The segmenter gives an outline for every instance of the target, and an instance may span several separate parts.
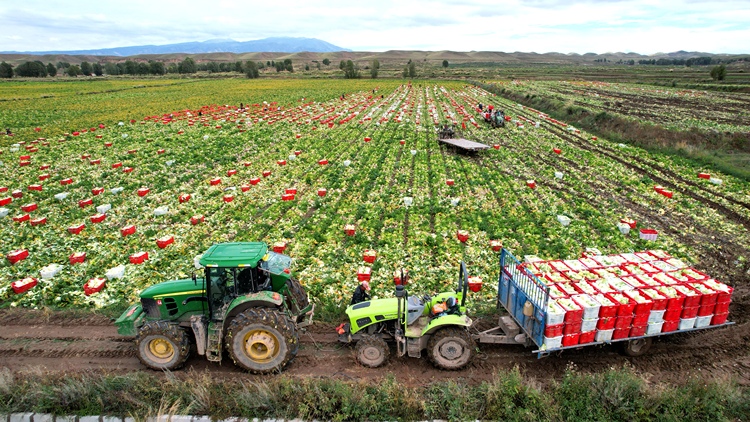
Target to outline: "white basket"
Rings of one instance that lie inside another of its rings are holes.
[[[63,267],[63,266],[59,264],[54,263],[48,265],[44,267],[40,270],[40,274],[42,279],[50,279],[54,277]]]
[[[103,204],[96,207],[97,212],[101,214],[105,214],[107,212],[112,208],[111,204]]]
[[[412,155],[416,155],[417,154],[417,150],[412,149],[411,151],[410,151]]]
[[[124,275],[125,270],[125,266],[123,265],[119,265],[115,267],[108,270],[105,274],[108,279],[109,280],[122,278]]]
[[[55,199],[59,200],[63,200],[70,194],[67,192],[62,192],[54,195]]]
[[[5,208],[0,208],[0,218],[5,217],[9,214],[9,209]]]
[[[349,167],[351,165],[351,161],[347,159],[348,160],[344,160],[343,163],[345,167]]]
[[[595,341],[598,342],[604,342],[611,341],[614,329],[610,329],[612,330],[598,330],[595,336]]]
[[[168,166],[172,166],[175,162],[175,160],[169,160],[164,163]]]
[[[167,214],[169,211],[169,207],[165,205],[157,208],[154,210],[154,214],[157,216],[161,216]]]
[[[696,317],[695,326],[693,327],[698,328],[703,328],[709,326],[712,318],[713,318],[713,313],[712,315],[702,316]]]
[[[403,197],[403,202],[405,206],[411,206],[413,203],[413,197]]]
[[[546,317],[547,316],[546,326],[563,324],[566,311],[558,304],[552,301],[548,302]]]
[[[716,185],[721,185],[723,183],[722,179],[716,178],[711,177],[708,181]]]
[[[619,230],[622,234],[627,234],[630,232],[631,228],[629,224],[623,223],[618,223],[617,226]]]
[[[661,333],[663,325],[663,321],[659,322],[649,322],[649,323],[646,330],[646,335],[653,335]]]
[[[562,172],[556,171],[554,173],[555,178],[559,179],[563,179],[564,175]]]
[[[680,323],[679,324],[678,329],[681,330],[691,329],[695,327],[696,319],[698,318],[689,318],[685,319],[680,319]]]
[[[640,239],[654,241],[657,239],[658,233],[647,233],[639,232],[639,235]]]
[[[570,223],[570,218],[564,215],[557,215],[557,220],[564,226],[568,226]]]
[[[648,323],[656,323],[663,322],[663,316],[665,312],[665,310],[651,310],[649,316]]]
[[[552,349],[556,349],[562,347],[562,336],[554,337],[546,337],[545,335],[542,348],[548,350]]]
[[[594,319],[583,319],[582,321],[581,328],[581,332],[588,332],[596,330],[596,327],[598,322],[598,318]]]
[[[594,320],[598,319],[599,311],[601,305],[594,298],[587,294],[579,294],[571,297],[583,310],[583,314],[582,318],[585,320]],[[586,329],[582,328],[583,332],[589,331],[593,331],[595,329],[596,323],[594,323],[594,327]]]
[[[451,205],[454,206],[458,206],[460,202],[460,198],[452,198],[451,201]]]
[[[124,188],[122,187],[115,187],[110,190],[112,194],[116,194],[122,192]]]

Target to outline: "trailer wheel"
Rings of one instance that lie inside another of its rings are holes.
[[[365,336],[357,342],[355,348],[357,359],[363,366],[374,368],[380,367],[387,362],[390,352],[388,345],[381,337],[375,336]]]
[[[628,341],[623,343],[623,353],[628,356],[635,357],[640,356],[648,352],[652,344],[653,340],[651,337],[646,337]]]
[[[442,369],[451,370],[455,370],[460,369],[470,363],[475,354],[476,346],[474,341],[466,329],[452,327],[448,327],[440,330],[431,337],[428,343],[428,355],[436,366]]]
[[[139,360],[146,366],[152,369],[159,370],[172,370],[179,369],[185,362],[189,355],[190,349],[189,338],[185,330],[174,324],[164,321],[152,321],[146,323],[140,328],[136,337],[135,342]]]

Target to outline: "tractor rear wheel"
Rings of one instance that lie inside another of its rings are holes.
[[[190,350],[189,338],[185,330],[176,325],[170,323],[166,321],[151,321],[143,325],[139,330],[135,340],[139,360],[146,366],[152,369],[159,370],[172,370],[180,368],[188,358]]]
[[[363,366],[374,368],[380,367],[387,362],[390,352],[388,345],[381,337],[375,336],[363,336],[356,344],[355,348],[357,359]]]
[[[299,338],[294,324],[284,315],[276,310],[265,308],[250,308],[236,316],[229,325],[225,338],[226,347],[235,365],[254,373],[262,374],[280,371],[284,366],[296,356],[299,346]]]
[[[476,346],[468,331],[465,329],[454,327],[449,327],[440,330],[431,337],[428,343],[428,355],[436,366],[442,369],[451,370],[455,370],[460,369],[471,362],[475,354]]]

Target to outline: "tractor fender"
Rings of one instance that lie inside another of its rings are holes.
[[[422,331],[422,336],[428,335],[433,333],[439,329],[448,326],[457,326],[470,327],[472,324],[472,320],[468,316],[464,315],[446,315],[435,318],[434,317]]]
[[[143,325],[143,321],[145,316],[140,302],[132,305],[127,309],[123,313],[115,322],[117,328],[118,334],[125,336],[135,336],[137,333],[139,328]]]
[[[225,318],[225,322],[230,321],[234,316],[251,307],[279,308],[283,308],[283,296],[278,293],[271,291],[261,291],[256,293],[252,293],[235,298],[230,304],[227,309],[227,313]]]

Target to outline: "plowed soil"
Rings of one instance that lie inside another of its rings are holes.
[[[560,378],[570,365],[584,372],[598,372],[627,365],[654,382],[681,384],[690,376],[699,376],[710,379],[725,379],[732,377],[745,384],[750,384],[750,323],[745,322],[725,327],[661,336],[647,355],[633,358],[621,354],[616,344],[582,347],[539,359],[529,349],[515,345],[479,345],[480,351],[473,363],[463,370],[452,372],[437,370],[425,356],[421,359],[392,356],[386,366],[374,370],[357,365],[352,348],[338,342],[332,325],[315,324],[301,335],[302,344],[298,355],[283,372],[293,377],[324,377],[355,381],[380,379],[392,374],[397,380],[414,385],[423,385],[447,377],[472,383],[491,380],[495,373],[518,366],[526,376],[542,382]],[[133,338],[119,336],[112,322],[101,316],[79,317],[30,311],[4,310],[0,312],[0,366],[21,372],[63,372],[100,371],[110,373],[125,373],[133,371],[149,371],[137,359]],[[222,363],[212,363],[193,352],[184,369],[175,374],[210,373],[212,377],[253,379],[260,380],[267,376],[248,374],[235,367],[227,357]],[[477,320],[477,326],[488,327],[492,325],[492,319]]]

